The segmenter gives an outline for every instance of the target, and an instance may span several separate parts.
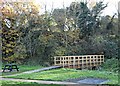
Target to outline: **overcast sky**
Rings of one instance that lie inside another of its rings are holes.
[[[66,8],[67,7],[72,3],[70,2],[78,1],[82,1],[80,0],[36,0],[36,2],[40,4],[42,9],[41,11],[43,12],[45,10],[45,6],[46,4],[46,9],[50,11],[53,5],[54,10],[56,8],[63,8],[63,2]],[[118,3],[120,0],[102,0],[105,4],[108,3],[108,8],[107,6],[103,12],[103,15],[112,15],[117,12],[118,7]],[[97,2],[101,0],[87,0],[87,1],[92,2],[96,2],[97,1]],[[84,1],[86,0],[81,0]]]

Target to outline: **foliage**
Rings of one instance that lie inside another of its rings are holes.
[[[112,59],[107,59],[103,65],[102,66],[103,69],[107,71],[112,71],[118,73],[119,67],[118,63],[119,65],[118,59],[114,58],[110,58]]]
[[[2,53],[3,59],[9,59],[6,57],[9,57],[13,55],[14,53],[13,54],[14,50],[14,49],[16,45],[16,41],[18,37],[18,35],[16,31],[14,30],[5,30],[5,28],[2,32]]]
[[[97,2],[95,6],[91,9],[89,8],[87,4],[89,3],[85,2],[82,2],[78,3],[77,1],[75,4],[75,2],[71,4],[69,8],[68,9],[69,15],[73,15],[74,16],[73,17],[76,21],[76,23],[80,29],[80,35],[85,38],[88,39],[90,35],[91,37],[96,31],[97,28],[98,30],[100,25],[99,20],[101,11],[107,6],[102,3],[104,2],[99,1],[101,2]],[[74,15],[72,14],[76,14]]]
[[[22,29],[26,27],[28,20],[28,15],[31,16],[38,13],[38,9],[36,5],[35,6],[33,2],[28,2],[30,3],[26,2],[27,3],[23,2],[11,2],[13,3],[7,2],[9,3],[1,3],[3,4],[1,9],[2,13],[2,18],[1,16],[2,22],[2,43],[3,43],[2,47],[2,51],[3,61],[5,60],[7,61],[11,61],[16,60],[13,58],[17,58],[20,56],[16,55],[18,53],[15,53],[16,48],[18,39],[20,36],[20,32],[21,34],[20,30],[22,27]],[[23,58],[23,57],[24,56],[20,57]]]
[[[57,47],[56,52],[55,51],[56,55],[61,56],[59,55],[64,56],[66,53],[66,51],[64,47]]]
[[[63,30],[65,21],[65,9],[54,9],[54,11],[52,13],[53,17],[58,25],[57,26],[62,30]],[[59,16],[58,17],[58,15],[59,15]]]
[[[76,22],[80,30],[79,33],[79,41],[76,43],[79,44],[77,47],[79,50],[80,51],[79,54],[104,54],[106,58],[118,58],[118,45],[117,47],[118,41],[118,19],[116,18],[115,17],[116,14],[115,14],[111,17],[107,15],[108,16],[101,16],[102,11],[107,7],[107,4],[104,4],[101,0],[100,2],[96,2],[96,4],[91,8],[88,7],[88,3],[86,2],[75,2],[71,3],[70,7],[67,8],[67,15],[68,17],[72,17]],[[76,46],[71,46],[71,48],[74,48]]]
[[[114,57],[112,58],[118,58],[118,47],[117,43],[109,41],[106,41],[104,45],[104,50],[103,50],[106,57],[110,58]]]

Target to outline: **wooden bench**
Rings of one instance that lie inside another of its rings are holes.
[[[1,68],[3,69],[3,72],[5,72],[5,70],[9,70],[10,72],[14,69],[17,69],[15,70],[19,71],[19,69],[16,64],[7,64],[3,67],[5,68]]]

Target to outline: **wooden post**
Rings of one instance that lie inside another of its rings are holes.
[[[73,68],[75,68],[75,55],[73,58]]]
[[[56,65],[56,57],[54,57],[54,65]]]
[[[61,57],[59,57],[60,59],[60,65],[62,65],[61,62],[61,60],[62,62]]]
[[[63,58],[63,69],[64,67],[64,56]]]
[[[68,68],[70,68],[70,58],[68,56]]]

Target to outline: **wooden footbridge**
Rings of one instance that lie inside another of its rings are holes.
[[[78,56],[55,56],[54,59],[54,65],[58,66],[62,66],[64,68],[68,68],[83,69],[90,69],[88,68],[92,69],[91,68],[100,66],[104,61],[104,55],[82,55]]]

